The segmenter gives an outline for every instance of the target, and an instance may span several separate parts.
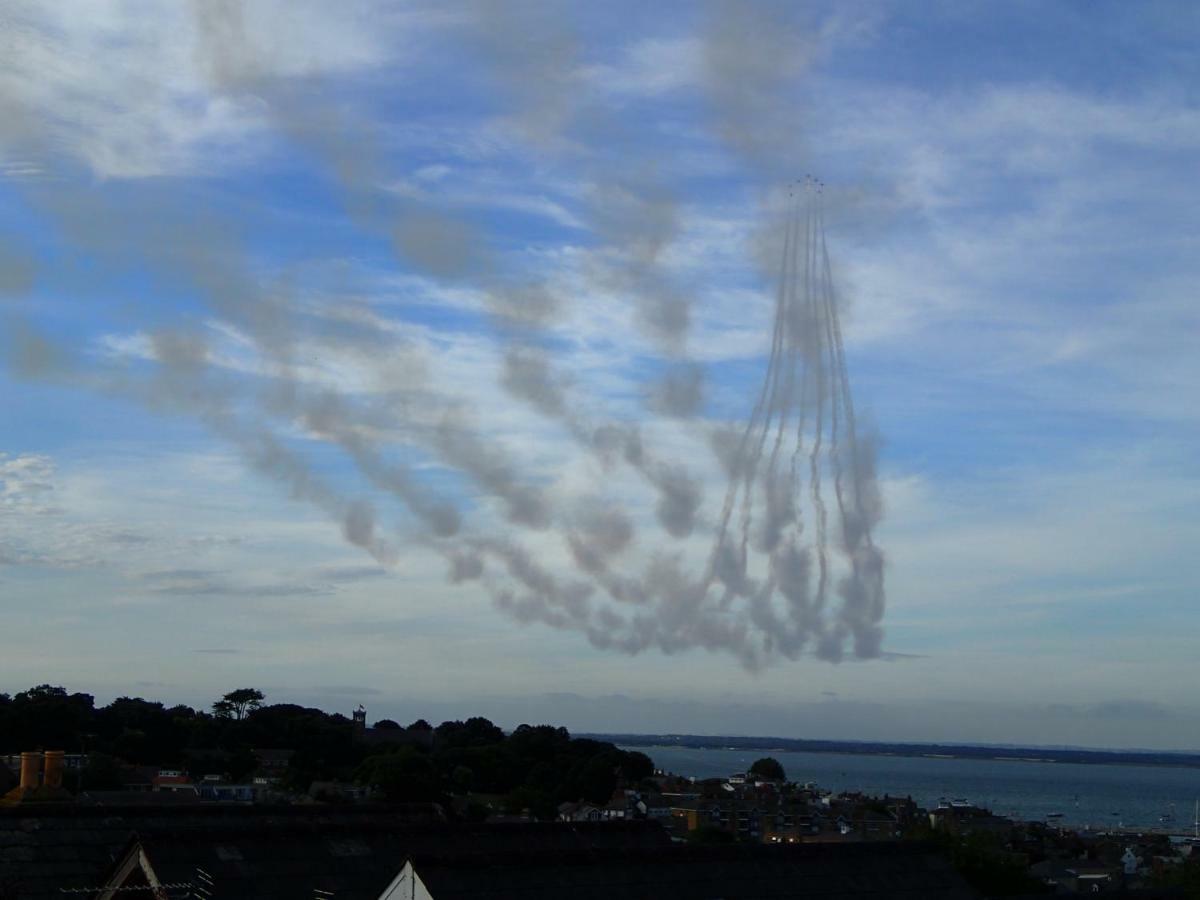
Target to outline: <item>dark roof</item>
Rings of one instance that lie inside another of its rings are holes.
[[[393,823],[340,825],[294,820],[272,828],[212,830],[199,834],[186,828],[138,834],[137,838],[161,881],[187,882],[199,866],[212,878],[214,895],[223,898],[260,898],[264,900],[311,896],[315,889],[333,892],[341,900],[360,897],[375,900],[399,873],[408,858],[422,856],[459,861],[529,855],[606,854],[610,856],[669,849],[672,842],[661,828],[651,823],[560,823],[446,824],[399,828]]]
[[[863,897],[890,898],[897,900],[953,900],[977,897],[940,854],[924,845],[912,843],[878,843],[870,844],[823,844],[772,846],[674,847],[650,851],[521,855],[459,859],[414,856],[413,867],[434,900],[469,900],[473,898],[504,898],[508,900],[547,900],[564,897],[580,900],[645,900],[677,896],[700,900],[757,900],[761,898],[809,898],[823,900]]]
[[[1089,900],[1184,900],[1189,896],[1183,888],[1121,888],[1114,890],[1104,890],[1097,892],[1088,891],[1084,893],[1058,893],[1052,896],[1069,897],[1083,897]],[[1044,900],[1048,895],[1044,893],[1033,895],[1012,895],[1008,900]]]
[[[557,823],[457,824],[433,823],[418,826],[378,816],[361,816],[356,819],[296,815],[239,822],[234,818],[213,820],[212,827],[199,827],[186,817],[172,825],[141,828],[123,851],[141,846],[161,882],[186,883],[195,879],[197,866],[211,878],[213,895],[224,900],[312,897],[315,889],[332,892],[339,900],[375,900],[394,879],[410,856],[435,854],[440,858],[468,859],[537,853],[542,854],[605,853],[620,855],[650,848],[670,848],[670,839],[662,829],[650,823],[592,823],[573,825]]]
[[[308,829],[353,833],[357,829],[412,829],[417,822],[431,819],[430,808],[376,807],[247,807],[176,805],[161,807],[108,806],[69,804],[0,808],[0,882],[22,900],[62,899],[60,888],[96,886],[136,832],[177,834],[182,839],[200,843],[215,835],[231,835],[285,829],[298,822]]]
[[[429,808],[347,807],[217,807],[116,808],[73,806],[0,810],[0,880],[17,878],[15,897],[26,900],[64,896],[59,889],[101,886],[126,852],[140,844],[162,882],[193,882],[198,865],[213,879],[213,895],[224,900],[312,897],[315,889],[333,892],[338,900],[376,900],[410,858],[436,900],[477,896],[523,898],[642,898],[677,894],[705,898],[809,897],[827,899],[862,896],[948,900],[973,896],[939,855],[920,844],[894,844],[697,847],[673,845],[664,830],[652,822],[450,824],[430,820]]]
[[[197,793],[188,791],[101,790],[83,792],[76,798],[76,802],[81,804],[122,808],[134,807],[197,806],[202,802]]]

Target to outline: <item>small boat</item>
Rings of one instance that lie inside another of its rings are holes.
[[[1060,812],[1053,812],[1046,815],[1046,819],[1058,819],[1063,818],[1064,814]]]

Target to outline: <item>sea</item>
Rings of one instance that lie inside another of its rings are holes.
[[[1093,764],[938,757],[730,749],[698,749],[673,746],[626,747],[650,755],[658,769],[696,778],[724,777],[747,770],[756,759],[770,755],[781,763],[790,782],[812,782],[832,792],[859,791],[873,795],[911,796],[921,807],[934,808],[940,800],[964,799],[998,814],[1026,821],[1046,821],[1079,828],[1107,829],[1150,829],[1192,835],[1196,802],[1200,795],[1200,768]]]

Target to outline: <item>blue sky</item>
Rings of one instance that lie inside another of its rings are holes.
[[[100,1],[63,8],[5,3],[0,95],[0,589],[6,643],[0,691],[48,681],[110,697],[129,693],[200,703],[247,683],[283,699],[399,717],[490,714],[503,724],[546,719],[589,730],[730,731],[816,736],[1200,748],[1200,711],[1193,698],[1200,520],[1198,308],[1200,13],[1192,3],[616,4],[585,11],[567,3],[157,5]],[[633,579],[672,555],[686,568],[705,556],[726,484],[711,435],[748,417],[767,359],[779,195],[807,172],[821,176],[855,405],[880,434],[879,475],[886,513],[876,536],[887,558],[884,658],[831,664],[808,655],[748,671],[735,653],[698,647],[623,653],[498,602],[514,579],[495,558],[482,579],[446,579],[457,547],[430,524],[454,509],[470,539],[516,547],[566,591],[582,578],[564,544],[600,508],[621,516],[635,535],[614,570]],[[703,496],[694,532],[682,539],[659,526],[652,471],[686,472]],[[636,426],[655,464],[641,472],[583,447],[571,424]],[[654,399],[664,378],[702,371],[704,394],[695,416],[668,416]]]

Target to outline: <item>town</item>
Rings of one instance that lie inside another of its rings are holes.
[[[835,875],[877,871],[887,885],[915,878],[915,896],[1018,896],[1049,892],[1139,891],[1132,896],[1188,896],[1200,872],[1199,842],[1173,840],[1165,834],[1092,832],[998,816],[963,799],[948,799],[927,810],[908,797],[829,792],[768,756],[724,778],[699,779],[657,770],[649,756],[548,725],[522,725],[507,733],[484,718],[404,725],[385,719],[369,724],[362,706],[345,715],[285,704],[265,705],[262,693],[250,688],[229,692],[204,712],[125,697],[98,709],[90,696],[44,685],[0,700],[0,795],[0,896],[5,900],[132,889],[135,882],[195,885],[202,871],[216,897],[264,896],[262,887],[244,881],[248,863],[260,878],[311,877],[302,892],[336,889],[336,896],[382,897],[419,877],[430,897],[436,872],[476,871],[478,853],[523,861],[507,875],[518,879],[574,852],[573,876],[606,881],[613,858],[635,859],[668,880],[692,876],[715,860],[781,864],[779,878],[820,870]],[[380,872],[354,890],[344,880],[369,857]],[[314,844],[302,855],[323,864],[296,874],[297,846]]]

